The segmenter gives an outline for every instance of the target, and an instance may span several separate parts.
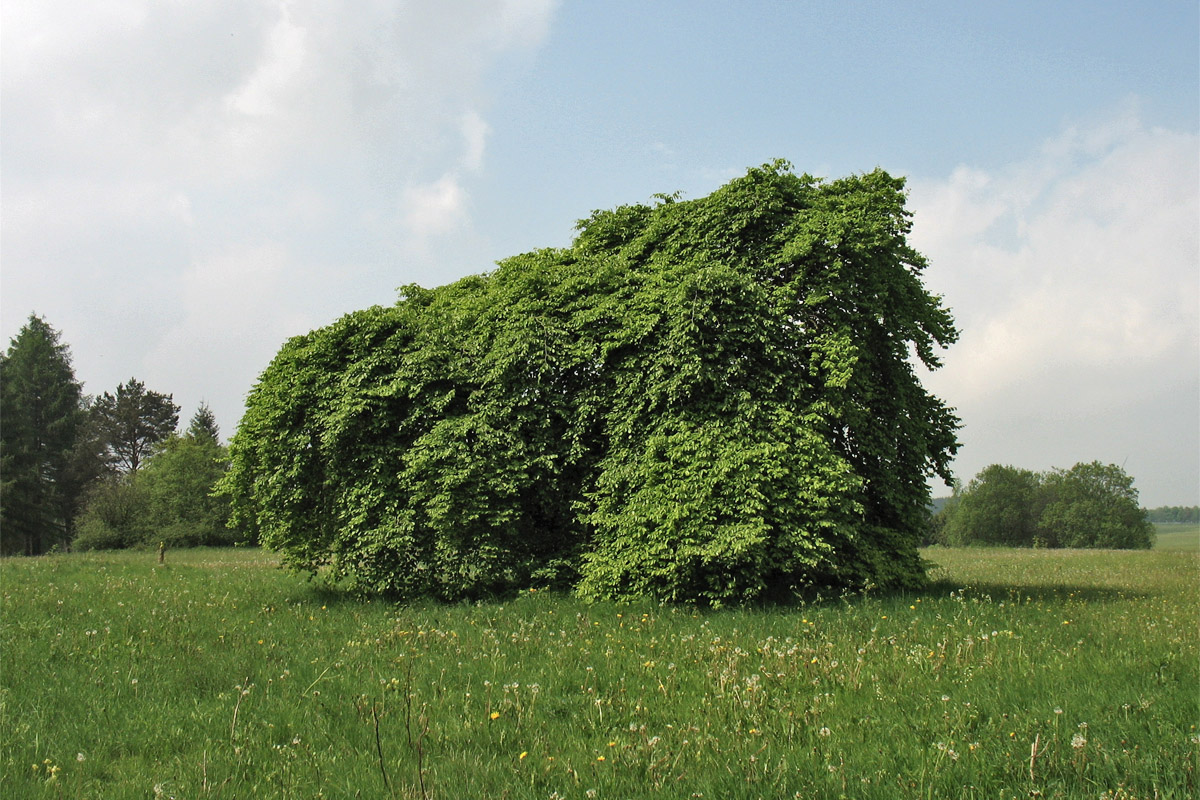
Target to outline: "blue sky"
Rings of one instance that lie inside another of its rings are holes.
[[[443,284],[526,249],[569,244],[574,222],[594,209],[647,200],[657,192],[704,195],[751,166],[782,156],[799,171],[834,178],[879,167],[909,177],[914,242],[931,260],[927,283],[954,309],[964,335],[926,384],[959,410],[965,424],[957,470],[964,481],[991,462],[1042,469],[1093,460],[1125,464],[1149,505],[1200,502],[1200,25],[1196,3],[553,2],[549,0],[335,3],[330,0],[8,1],[0,12],[0,200],[0,332],[8,340],[34,310],[63,332],[86,392],[108,391],[132,375],[175,397],[188,417],[202,400],[211,404],[227,436],[236,428],[244,395],[283,341],[366,305],[391,303],[400,284]]]

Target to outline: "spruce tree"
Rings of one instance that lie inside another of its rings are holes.
[[[81,384],[76,380],[68,346],[61,341],[60,333],[34,313],[10,344],[7,354],[0,361],[0,477],[0,550],[6,553],[42,554],[51,546],[68,542],[78,488],[70,478],[71,459],[83,418]]]

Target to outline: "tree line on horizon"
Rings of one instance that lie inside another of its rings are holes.
[[[1161,506],[1146,510],[1148,520],[1152,523],[1169,524],[1193,524],[1200,523],[1200,506]]]
[[[202,403],[183,433],[177,432],[180,408],[169,395],[153,391],[134,378],[93,398],[85,395],[72,367],[70,352],[60,333],[42,318],[33,313],[0,358],[0,555],[36,555],[55,550],[109,548],[165,543],[172,545],[229,544],[242,538],[228,527],[229,500],[212,496],[213,487],[229,466],[227,448],[221,444],[213,411]]]

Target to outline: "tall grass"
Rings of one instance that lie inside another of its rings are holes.
[[[483,604],[398,606],[333,595],[277,569],[270,555],[245,549],[170,552],[164,567],[149,553],[79,554],[1,562],[0,797],[129,798],[464,798],[1095,797],[1114,798],[1191,797],[1196,790],[1198,705],[1197,554],[1186,552],[932,550],[936,584],[922,595],[833,598],[790,608],[701,611],[647,603],[589,605],[541,591]]]

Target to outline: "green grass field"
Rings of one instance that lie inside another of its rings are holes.
[[[1154,548],[1161,550],[1178,550],[1194,552],[1200,552],[1200,525],[1194,524],[1156,524],[1156,538]]]
[[[587,604],[534,591],[505,602],[446,606],[361,602],[323,591],[276,568],[271,556],[256,550],[173,551],[161,567],[152,553],[77,554],[0,561],[3,624],[0,646],[0,796],[7,798],[784,798],[1187,798],[1196,793],[1200,684],[1197,624],[1200,554],[1160,535],[1158,550],[1143,552],[928,550],[936,585],[922,595],[835,598],[790,609],[705,611],[649,604]]]

